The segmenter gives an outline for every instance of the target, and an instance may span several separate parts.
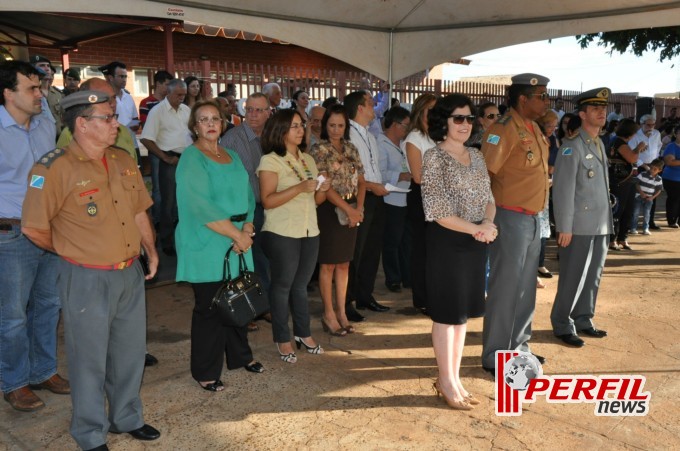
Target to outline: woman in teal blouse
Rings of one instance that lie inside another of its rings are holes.
[[[205,390],[221,391],[225,388],[220,380],[224,359],[222,353],[226,354],[227,366],[229,370],[243,367],[252,372],[263,372],[263,366],[254,360],[248,343],[246,327],[230,327],[224,326],[215,309],[210,309],[211,301],[221,282],[224,258],[229,247],[233,247],[233,253],[243,253],[249,268],[254,267],[250,250],[254,233],[253,220],[255,202],[253,193],[249,185],[247,172],[237,154],[218,145],[218,140],[226,123],[214,101],[201,101],[193,106],[188,126],[195,143],[184,151],[177,167],[176,176],[179,222],[176,231],[177,267],[176,280],[191,282],[195,297],[195,306],[193,310],[191,336],[191,374]],[[230,260],[231,274],[238,274],[238,258],[234,255]]]

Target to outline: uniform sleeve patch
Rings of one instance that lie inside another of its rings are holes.
[[[567,156],[572,155],[573,151],[572,152],[572,148],[568,147],[565,147],[562,151],[562,155]]]
[[[39,189],[43,189],[44,183],[45,181],[44,176],[32,175],[31,180],[29,184],[30,187]]]
[[[500,141],[500,136],[493,134],[489,134],[487,138],[487,143],[489,143],[494,145],[498,145]]]

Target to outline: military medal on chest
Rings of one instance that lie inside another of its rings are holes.
[[[587,174],[589,178],[593,178],[595,175],[595,171],[591,169],[589,169]]]
[[[87,204],[87,211],[88,215],[92,217],[96,216],[97,212],[97,207],[95,203],[93,202],[91,202]]]
[[[521,131],[518,132],[521,144],[525,146],[528,146],[534,142],[530,139],[525,132]],[[528,162],[529,161],[533,161],[534,157],[534,154],[530,147],[529,149],[528,147],[527,156],[526,154]]]

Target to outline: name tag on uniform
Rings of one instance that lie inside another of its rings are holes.
[[[30,187],[39,189],[43,189],[44,184],[45,180],[43,176],[33,175],[32,174],[31,180],[29,185]]]
[[[564,156],[569,156],[573,154],[572,148],[568,147],[567,147],[563,149],[562,154]]]
[[[498,144],[500,141],[500,136],[494,134],[490,134],[487,138],[487,143],[493,144],[494,145],[498,145]]]

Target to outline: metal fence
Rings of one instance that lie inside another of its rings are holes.
[[[287,66],[260,65],[200,60],[180,63],[176,64],[176,76],[183,78],[192,75],[204,81],[204,88],[207,94],[215,95],[226,90],[228,85],[233,86],[237,98],[244,98],[254,92],[261,91],[265,83],[276,82],[281,86],[283,98],[290,98],[295,91],[302,89],[309,93],[310,99],[321,101],[332,96],[343,99],[346,94],[361,88],[362,80],[369,80],[370,88],[374,93],[380,89],[381,81],[364,72],[357,72]],[[392,88],[393,96],[402,103],[412,104],[419,95],[432,92],[436,95],[459,92],[470,96],[475,104],[491,101],[500,104],[506,103],[507,85],[497,84],[439,80],[430,78],[424,72],[395,81]],[[637,96],[630,94],[613,94],[609,109],[613,111],[615,102],[621,103],[621,113],[626,117],[638,118],[637,111]],[[574,106],[571,100],[579,91],[548,88],[552,107],[556,98],[563,98],[565,111],[572,111]],[[668,116],[671,107],[680,107],[680,99],[666,99],[654,98],[657,119]],[[150,70],[149,76],[151,80],[153,75]]]

